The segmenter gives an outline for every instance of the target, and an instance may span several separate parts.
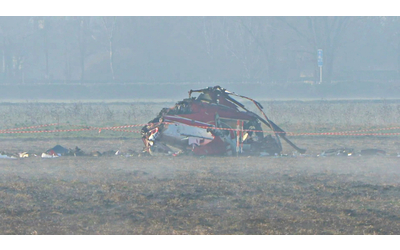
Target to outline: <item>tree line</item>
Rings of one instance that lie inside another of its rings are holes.
[[[0,83],[105,83],[122,82],[126,83],[141,82],[239,82],[294,83],[300,81],[316,82],[319,78],[319,68],[317,62],[317,49],[323,49],[323,64],[322,71],[324,82],[362,80],[398,80],[400,70],[400,17],[313,17],[133,17],[36,17],[0,17]]]

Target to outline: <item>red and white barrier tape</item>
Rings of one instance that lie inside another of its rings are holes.
[[[326,133],[297,133],[287,132],[286,134],[290,136],[295,136],[314,135],[328,135],[347,136],[389,136],[400,135],[400,133],[344,133],[340,132],[336,133],[332,132]]]
[[[90,128],[88,129],[67,129],[49,130],[44,130],[26,131],[1,131],[0,134],[17,134],[34,133],[50,133],[65,132],[82,131],[95,130]]]
[[[35,128],[43,127],[52,126],[60,125],[62,124],[54,123],[52,124],[48,124],[33,126],[27,127],[13,128],[0,130],[0,132],[3,131],[18,130],[30,129]]]
[[[0,134],[16,134],[39,133],[49,133],[66,132],[93,131],[97,130],[99,133],[103,130],[107,130],[124,132],[133,133],[141,133],[141,131],[135,130],[125,130],[124,128],[142,127],[143,126],[152,124],[156,125],[161,123],[155,123],[139,124],[118,126],[108,127],[94,127],[86,126],[85,128],[75,129],[61,129],[45,130],[23,131],[20,130],[44,127],[55,126],[85,126],[83,125],[75,125],[54,123],[52,124],[47,124],[27,127],[13,128],[0,130]],[[275,132],[278,133],[286,133],[286,135],[295,136],[301,136],[308,135],[312,136],[325,135],[329,136],[333,135],[338,136],[389,136],[400,135],[400,133],[360,133],[363,132],[375,131],[392,130],[400,130],[400,127],[392,127],[388,128],[369,129],[354,131],[331,132],[311,133],[282,132]],[[237,129],[227,128],[219,128],[203,126],[197,126],[195,127],[203,128],[207,129],[207,128],[220,130],[237,131]],[[269,133],[272,131],[258,130],[244,129],[243,131],[261,132],[265,133]],[[162,122],[165,124],[171,124],[173,123],[167,122]],[[186,126],[192,126],[191,124]]]

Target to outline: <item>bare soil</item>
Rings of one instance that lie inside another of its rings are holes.
[[[304,138],[291,138],[298,146],[306,148],[311,155],[306,157],[192,157],[188,156],[172,157],[129,157],[119,156],[97,157],[62,157],[51,159],[36,157],[14,160],[0,159],[0,234],[188,234],[385,234],[400,234],[400,158],[395,156],[400,147],[398,137],[358,137],[350,138],[308,137]],[[2,140],[1,147],[9,152],[29,151],[42,152],[58,144],[68,148],[78,146],[86,152],[114,150],[141,149],[141,140]],[[315,157],[322,150],[339,146],[346,146],[358,149],[369,148],[382,148],[394,156]],[[288,154],[292,151],[289,147],[285,147]]]

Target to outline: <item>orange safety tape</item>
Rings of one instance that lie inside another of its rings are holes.
[[[385,136],[400,135],[400,133],[331,133],[333,132],[327,133],[297,133],[287,132],[287,135],[293,136],[312,135],[328,135],[347,136]]]
[[[52,124],[48,124],[33,126],[27,127],[13,128],[0,130],[0,134],[7,134],[28,133],[45,133],[66,132],[78,131],[99,130],[113,130],[118,131],[129,132],[140,133],[140,131],[124,130],[118,130],[121,128],[125,128],[143,126],[149,124],[122,125],[124,126],[106,127],[101,128],[97,127],[93,127],[84,125],[74,125],[62,123],[62,124],[58,123],[54,123]],[[35,128],[53,126],[65,126],[67,125],[73,127],[85,127],[87,128],[77,129],[64,129],[46,130],[24,131],[14,131],[17,130],[22,130]]]
[[[384,128],[370,129],[359,130],[349,131],[341,131],[337,133],[357,133],[361,132],[376,131],[391,130],[400,130],[400,127],[392,127],[388,128]]]
[[[45,133],[68,132],[86,131],[95,130],[99,130],[100,133],[102,129],[103,130],[109,130],[125,132],[136,133],[140,133],[140,131],[130,130],[124,130],[123,128],[139,127],[140,126],[162,124],[160,123],[154,123],[140,124],[128,125],[109,127],[89,127],[78,129],[64,129],[46,130],[24,131],[14,131],[17,130],[30,129],[35,128],[51,126],[59,125],[80,126],[85,126],[83,125],[76,125],[53,123],[53,124],[49,124],[27,127],[15,128],[0,130],[0,134],[7,134],[30,133]],[[329,135],[352,136],[379,136],[400,135],[400,133],[359,133],[362,132],[372,131],[389,130],[395,130],[400,129],[400,127],[392,127],[388,128],[382,128],[353,131],[332,132],[310,133],[282,132],[275,132],[278,133],[285,133],[291,136],[316,135]],[[237,129],[227,128],[220,128],[204,126],[195,126],[193,127],[206,128],[220,130],[237,131]],[[246,129],[242,131],[263,132],[270,132],[272,131],[256,130]],[[174,123],[168,122],[161,122],[164,124],[172,124]],[[183,125],[192,126],[192,125],[183,124]]]
[[[26,127],[15,128],[5,129],[0,130],[1,131],[19,130],[28,129],[43,127],[50,126],[60,125],[62,124],[54,123],[52,124],[47,124],[34,126]]]
[[[81,131],[96,130],[92,128],[87,128],[89,129],[72,129],[54,130],[45,130],[27,131],[0,131],[0,134],[10,134],[27,133],[48,133],[65,132]]]

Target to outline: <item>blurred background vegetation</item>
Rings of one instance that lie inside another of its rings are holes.
[[[398,82],[400,72],[400,17],[350,17],[346,16],[312,17],[164,17],[65,17],[61,16],[53,17],[0,17],[0,84],[71,83],[163,83],[220,82],[251,83],[260,82],[265,84],[302,83],[311,83],[319,82],[319,69],[317,63],[317,50],[322,48],[324,55],[323,78],[324,83],[351,82]]]

